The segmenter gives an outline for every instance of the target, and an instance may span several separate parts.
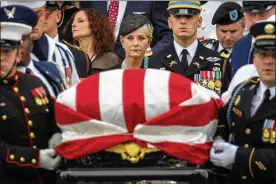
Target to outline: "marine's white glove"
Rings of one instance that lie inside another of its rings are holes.
[[[58,145],[61,143],[62,139],[61,133],[56,133],[54,134],[53,134],[51,138],[50,138],[48,142],[48,146],[49,148],[53,148],[53,149]]]
[[[216,166],[223,167],[229,169],[231,169],[233,164],[235,161],[236,154],[238,147],[238,146],[230,144],[231,143],[224,142],[220,140],[213,142],[213,146],[210,151],[210,161]]]
[[[56,169],[59,165],[61,161],[61,157],[57,155],[55,150],[53,149],[42,149],[42,151],[41,149],[39,153],[40,163],[40,168],[42,168],[48,170],[52,170]]]

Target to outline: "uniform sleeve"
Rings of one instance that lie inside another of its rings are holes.
[[[39,149],[36,149],[28,147],[23,147],[11,145],[8,144],[3,141],[2,140],[0,135],[0,162],[3,162],[6,167],[9,168],[18,169],[39,168]]]
[[[215,139],[219,137],[225,140],[226,141],[228,141],[229,133],[229,129],[226,118],[226,113],[227,107],[224,107],[220,109],[218,113],[219,119],[217,129],[214,137]]]
[[[269,149],[263,149],[247,148],[239,147],[236,154],[236,159],[232,169],[234,177],[241,178],[245,180],[250,179],[252,179],[262,181],[275,181],[276,177],[275,170],[276,172],[276,146],[273,150],[273,148]]]

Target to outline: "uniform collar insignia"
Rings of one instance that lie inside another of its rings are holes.
[[[171,66],[175,65],[176,64],[178,63],[176,61],[172,61],[168,64]]]
[[[204,57],[203,56],[199,56],[199,59],[204,60]]]
[[[201,66],[199,62],[196,61],[192,64],[194,65],[198,68],[202,67]]]
[[[223,52],[219,55],[222,57],[226,59],[228,59],[230,57],[230,53],[226,54]]]
[[[14,16],[16,9],[14,6],[11,10],[9,10],[6,8],[4,8],[4,13],[5,11],[6,16],[8,16],[8,19],[14,19]]]

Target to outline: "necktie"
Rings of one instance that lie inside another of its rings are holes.
[[[110,21],[111,27],[111,28],[114,32],[115,27],[118,14],[119,6],[119,2],[116,0],[112,0],[110,3],[108,11],[108,17]]]
[[[32,70],[30,68],[26,68],[26,74],[33,74]]]
[[[264,94],[264,97],[262,102],[258,108],[257,112],[258,111],[259,111],[268,104],[270,100],[269,101],[270,95],[270,90],[268,89],[267,88]]]
[[[183,49],[181,53],[182,55],[181,64],[184,70],[185,71],[186,71],[188,67],[188,63],[187,59],[188,51],[185,49]]]

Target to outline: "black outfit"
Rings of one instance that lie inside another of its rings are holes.
[[[221,110],[219,125],[215,136],[220,136],[227,140],[230,132],[233,136],[232,143],[239,146],[230,176],[229,183],[249,184],[272,184],[276,183],[276,177],[275,173],[276,169],[276,136],[275,138],[276,130],[276,96],[267,102],[263,103],[252,117],[250,113],[252,101],[260,82],[260,79],[255,77],[249,81],[239,85],[233,93],[235,94],[225,108]],[[274,126],[272,125],[274,120]]]
[[[24,183],[37,184],[42,182],[45,183],[54,183],[55,179],[55,172],[48,171],[39,168],[39,149],[43,149],[48,148],[48,142],[53,134],[59,131],[54,118],[53,103],[54,103],[42,81],[36,77],[18,72],[12,79],[4,80],[0,81],[1,96],[0,105],[1,103],[0,118],[0,184],[19,184]]]
[[[213,90],[220,94],[228,89],[229,84],[231,79],[231,67],[230,63],[228,63],[226,58],[222,59],[220,55],[216,52],[206,48],[199,42],[195,55],[192,60],[191,64],[189,65],[187,69],[184,69],[178,57],[173,43],[160,52],[154,54],[151,58],[149,62],[149,68],[154,68],[164,70],[168,70],[182,75],[186,77],[203,86]],[[221,73],[220,78],[215,79],[209,85],[210,77],[205,77],[208,76],[204,74],[208,73],[212,73],[212,71]],[[203,77],[199,77],[202,75]]]

